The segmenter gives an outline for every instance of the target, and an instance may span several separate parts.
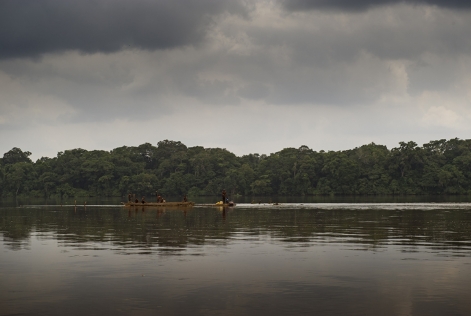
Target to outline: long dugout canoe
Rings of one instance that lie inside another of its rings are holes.
[[[152,202],[148,202],[144,203],[140,202],[136,203],[134,202],[130,202],[126,203],[122,202],[123,205],[127,207],[147,207],[145,206],[152,207],[191,207],[195,205],[195,203],[193,202],[166,202],[162,203]]]
[[[235,203],[227,203],[223,204],[196,204],[196,206],[208,206],[215,207],[213,206],[218,207],[232,207],[236,205]]]

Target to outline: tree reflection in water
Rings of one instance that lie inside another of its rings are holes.
[[[246,315],[470,315],[469,284],[471,280],[471,207],[453,207],[397,205],[389,208],[355,205],[278,206],[257,204],[230,208],[193,208],[189,209],[161,208],[72,207],[0,208],[0,290],[0,314],[86,315],[90,314],[111,315],[239,314]]]
[[[184,250],[188,247],[216,243],[225,243],[241,233],[252,236],[269,236],[273,242],[284,243],[288,246],[310,246],[326,243],[335,243],[346,244],[361,250],[378,249],[391,245],[403,245],[403,251],[412,251],[413,247],[422,246],[437,251],[453,253],[461,255],[471,255],[471,210],[436,209],[432,210],[404,209],[389,210],[379,209],[354,210],[346,209],[311,209],[255,208],[248,209],[240,208],[151,208],[137,207],[130,209],[91,207],[74,209],[63,207],[45,207],[43,208],[7,208],[0,210],[0,231],[4,237],[4,244],[12,250],[18,250],[28,246],[31,232],[51,233],[63,246],[91,242],[109,243],[113,248],[124,252],[141,247],[152,252],[170,254]]]

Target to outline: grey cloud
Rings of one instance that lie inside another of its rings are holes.
[[[270,93],[270,91],[269,87],[265,84],[261,82],[252,82],[247,84],[238,91],[238,95],[243,98],[254,100],[258,100],[263,99],[268,97]]]
[[[321,12],[313,12],[298,16],[285,15],[287,28],[260,27],[256,25],[249,27],[245,24],[244,28],[254,47],[248,54],[222,56],[223,61],[216,65],[222,73],[231,74],[244,84],[238,95],[243,98],[256,99],[261,97],[272,104],[315,103],[343,105],[374,102],[387,93],[396,93],[396,89],[403,91],[402,84],[407,85],[407,89],[416,94],[428,89],[436,89],[440,85],[447,87],[455,83],[461,77],[454,72],[451,64],[447,64],[447,71],[439,71],[442,60],[458,61],[461,55],[468,55],[471,50],[471,41],[467,35],[470,25],[469,12],[459,13],[447,10],[430,10],[405,5],[387,9],[382,9],[351,15],[340,15]],[[389,64],[395,60],[404,65],[404,78]],[[259,89],[263,96],[252,95],[247,87]],[[429,55],[435,56],[435,60],[419,66]],[[259,83],[263,83],[264,87],[259,88]],[[300,23],[292,23],[295,18]]]
[[[44,53],[76,50],[87,53],[104,52],[114,52],[126,47],[131,47],[150,50],[174,48],[181,46],[198,44],[204,39],[207,27],[211,25],[211,17],[226,12],[245,15],[248,11],[239,0],[200,0],[196,1],[180,0],[161,0],[157,1],[139,0],[82,0],[78,1],[62,0],[47,0],[43,1],[29,0],[1,0],[0,5],[0,58],[23,57],[35,57]]]
[[[373,7],[403,3],[412,4],[422,4],[435,5],[439,7],[455,9],[471,9],[471,2],[467,0],[352,0],[281,0],[283,7],[290,11],[319,10],[328,10],[351,11],[363,11]]]
[[[389,8],[380,8],[357,14],[342,14],[312,11],[306,14],[292,15],[278,11],[281,21],[269,20],[262,23],[263,8],[253,12],[250,19],[233,16],[229,19],[219,18],[208,29],[204,45],[189,46],[158,50],[127,50],[109,54],[81,54],[75,51],[44,56],[40,61],[25,59],[5,59],[0,61],[0,71],[17,80],[28,93],[53,96],[72,108],[70,118],[77,121],[109,121],[117,118],[142,119],[171,114],[176,108],[201,104],[212,108],[249,102],[278,105],[313,104],[348,106],[373,103],[389,95],[408,93],[419,94],[426,90],[448,89],[465,77],[456,70],[469,59],[471,41],[467,34],[471,24],[470,13],[402,5]],[[18,99],[9,103],[20,104]]]

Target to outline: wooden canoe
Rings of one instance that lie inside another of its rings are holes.
[[[232,207],[236,205],[235,203],[228,203],[224,204],[197,204],[197,206],[208,206],[215,207],[213,206],[218,207]]]
[[[122,202],[123,205],[127,207],[190,207],[194,206],[195,202],[163,202],[165,203],[149,202],[144,203],[138,202],[139,203],[132,202],[128,202],[126,203]]]

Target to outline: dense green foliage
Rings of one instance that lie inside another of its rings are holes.
[[[77,149],[61,152],[54,158],[42,158],[33,163],[29,157],[31,153],[15,148],[4,154],[0,162],[0,195],[5,196],[72,197],[77,196],[125,196],[129,193],[140,195],[155,195],[156,191],[164,195],[218,195],[223,187],[232,195],[271,195],[356,194],[360,195],[377,194],[471,194],[471,140],[450,139],[429,142],[420,147],[414,142],[401,142],[399,147],[389,150],[384,146],[373,143],[349,150],[342,151],[316,152],[305,146],[298,148],[287,148],[269,155],[252,154],[239,157],[225,149],[216,148],[188,147],[180,142],[164,140],[154,146],[148,143],[135,147],[122,147],[107,151]]]

